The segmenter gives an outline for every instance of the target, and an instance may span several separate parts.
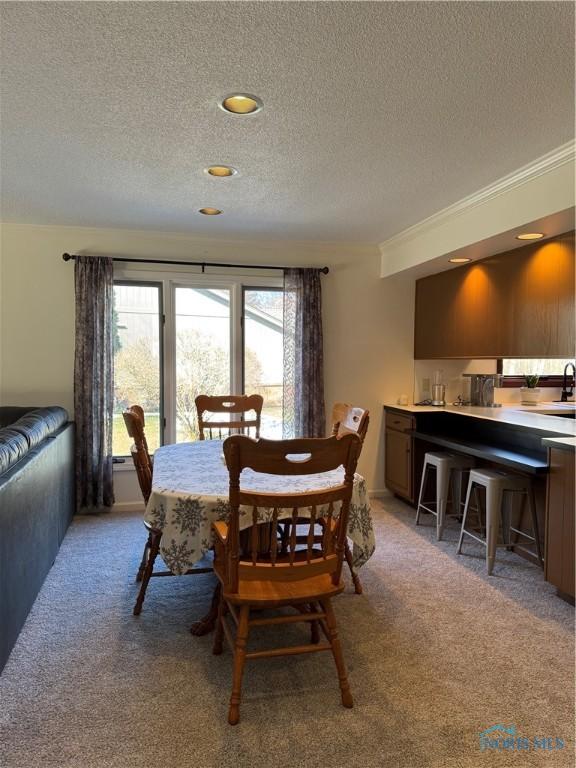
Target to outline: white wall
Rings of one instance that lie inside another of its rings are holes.
[[[373,492],[384,489],[384,472],[382,426],[382,403],[395,400],[401,392],[412,392],[414,375],[413,350],[414,278],[404,274],[380,280],[380,254],[376,247],[360,247],[331,244],[210,240],[157,232],[4,224],[1,233],[2,257],[0,283],[0,404],[59,404],[73,411],[74,303],[73,264],[61,261],[62,252],[189,260],[208,260],[232,262],[330,266],[330,274],[323,278],[325,354],[325,391],[328,410],[335,400],[346,400],[370,409],[372,420],[359,466]],[[119,472],[116,484],[117,500],[124,504],[140,499],[132,472]]]

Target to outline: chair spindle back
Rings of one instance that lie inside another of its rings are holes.
[[[230,480],[230,516],[226,563],[226,578],[228,592],[237,592],[239,580],[293,581],[329,573],[334,584],[339,584],[344,552],[349,508],[356,466],[361,444],[359,437],[351,434],[340,438],[306,438],[291,440],[273,441],[262,439],[257,441],[243,435],[233,435],[224,442],[224,452]],[[342,466],[344,470],[343,482],[339,485],[305,492],[277,493],[242,490],[239,483],[242,470],[249,468],[256,472],[286,476],[307,475],[332,471]],[[240,558],[240,539],[239,526],[241,506],[252,510],[252,523],[248,546],[249,554]],[[304,549],[297,549],[303,537],[297,536],[297,525],[308,527]],[[278,520],[290,522],[288,537],[279,536]],[[315,550],[317,523],[322,528],[322,551]],[[272,510],[272,514],[266,513],[265,525],[259,515],[259,509]],[[286,518],[286,510],[292,511]]]
[[[145,423],[144,412],[141,406],[134,405],[123,412],[124,421],[129,435],[134,441],[130,449],[133,461],[137,474],[139,484],[145,503],[147,503],[151,494],[152,484],[152,469],[153,465],[144,431]]]
[[[220,396],[198,395],[195,400],[196,405],[200,440],[211,439],[224,439],[233,434],[250,434],[250,429],[254,429],[254,436],[259,439],[260,433],[261,413],[263,405],[263,396],[256,394],[251,395],[230,395]],[[205,414],[229,414],[229,420],[216,420],[205,418]],[[244,416],[253,411],[254,415],[251,419]]]

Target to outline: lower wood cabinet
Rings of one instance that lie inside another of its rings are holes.
[[[385,486],[394,493],[413,503],[414,499],[414,478],[413,439],[410,431],[414,428],[414,419],[409,414],[401,413],[391,410],[386,410],[385,446]]]
[[[575,593],[575,459],[573,451],[551,448],[549,452],[549,468],[546,509],[546,528],[545,573],[546,580],[553,584],[561,595],[574,599]]]

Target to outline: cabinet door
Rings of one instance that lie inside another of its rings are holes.
[[[412,439],[410,435],[391,429],[387,429],[385,435],[386,486],[395,493],[411,501],[413,496],[412,489]]]
[[[416,281],[415,325],[415,359],[518,357],[522,358],[572,357],[574,349],[575,264],[574,253],[574,232],[569,232],[544,242],[528,245],[476,261],[469,265],[425,277]]]

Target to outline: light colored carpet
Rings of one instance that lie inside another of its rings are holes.
[[[361,572],[365,594],[357,597],[350,589],[334,600],[356,705],[351,711],[341,707],[333,661],[327,653],[256,661],[247,664],[240,724],[234,728],[226,724],[231,668],[230,652],[218,658],[211,655],[211,637],[193,638],[187,628],[209,605],[213,575],[152,580],[141,617],[131,615],[136,589],[134,578],[145,534],[138,515],[76,518],[0,680],[0,765],[4,768],[142,768],[297,766],[363,768],[472,768],[479,766],[573,766],[573,609],[558,599],[537,568],[506,552],[500,553],[494,577],[485,577],[481,549],[473,543],[467,545],[468,556],[455,556],[456,527],[449,529],[447,542],[436,543],[431,525],[413,527],[413,510],[392,498],[373,503],[378,551]],[[495,724],[515,725],[519,736],[563,738],[568,744],[563,751],[480,752],[478,732]],[[289,629],[296,639],[305,631],[302,626]],[[259,635],[270,641],[270,630]]]

